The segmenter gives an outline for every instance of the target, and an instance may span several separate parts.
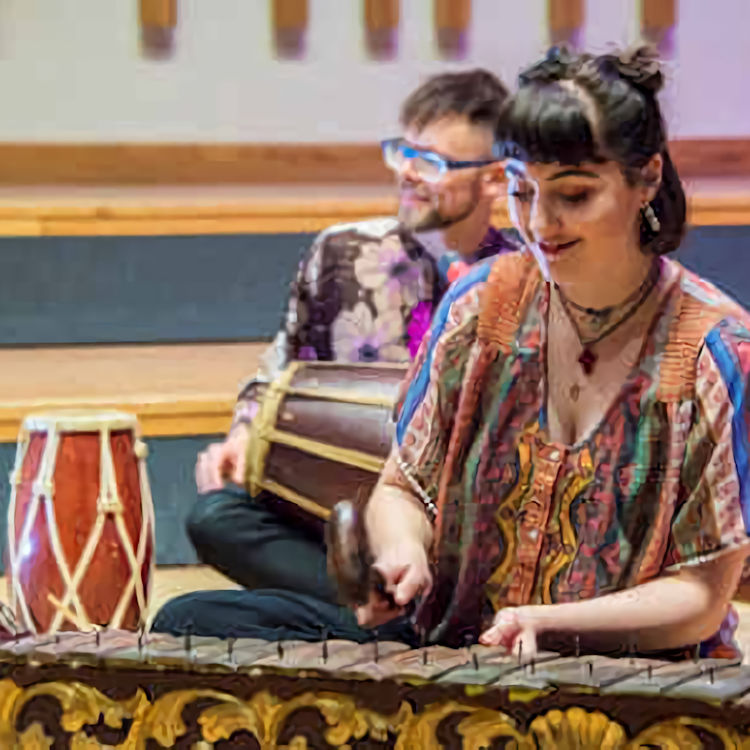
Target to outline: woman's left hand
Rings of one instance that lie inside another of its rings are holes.
[[[480,635],[479,641],[481,645],[494,646],[503,646],[511,653],[522,659],[533,658],[537,652],[537,638],[538,624],[533,615],[533,607],[505,607],[495,615],[492,625]]]

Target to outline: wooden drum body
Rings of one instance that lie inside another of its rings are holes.
[[[8,520],[8,559],[10,575],[11,603],[22,624],[32,633],[82,629],[97,625],[133,630],[145,622],[155,554],[153,506],[145,462],[146,446],[138,438],[136,417],[124,413],[64,412],[27,416],[21,430],[13,474]]]
[[[327,519],[334,505],[342,499],[353,500],[366,497],[374,486],[390,449],[394,433],[392,414],[399,387],[407,369],[406,365],[380,363],[371,365],[316,362],[294,362],[259,396],[260,408],[250,427],[247,468],[248,492],[254,496],[265,490],[293,503],[320,519]]]

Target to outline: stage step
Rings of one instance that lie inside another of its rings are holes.
[[[352,184],[348,185],[224,185],[86,186],[56,184],[33,186],[0,186],[0,236],[157,236],[161,235],[315,233],[333,224],[392,214],[396,209],[396,195],[391,185]]]
[[[397,207],[395,189],[389,184],[159,185],[147,186],[102,185],[92,186],[68,185],[0,186],[0,236],[12,237],[75,236],[129,236],[315,233],[334,224],[393,214]],[[693,226],[750,225],[750,179],[746,177],[689,178],[685,183],[689,199],[690,222]],[[509,226],[506,202],[501,198],[497,203],[493,221],[500,226]]]
[[[144,436],[151,437],[202,435],[224,433],[230,425],[233,406],[241,382],[256,371],[259,357],[266,347],[266,343],[197,343],[195,344],[0,348],[0,442],[15,441],[22,418],[33,411],[69,408],[121,409],[138,415]]]

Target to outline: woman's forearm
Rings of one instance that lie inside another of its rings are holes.
[[[376,556],[381,542],[392,538],[394,534],[405,541],[418,543],[428,550],[432,540],[432,528],[421,500],[408,491],[380,480],[368,501],[365,516],[365,522],[372,549]]]
[[[701,642],[717,632],[726,614],[726,606],[732,595],[727,579],[733,579],[739,574],[736,563],[726,560],[707,564],[708,568],[682,572],[639,585],[631,589],[584,601],[527,607],[523,617],[530,617],[542,643],[558,640],[568,644],[578,636],[583,647],[606,651],[631,650],[643,652],[680,648]]]

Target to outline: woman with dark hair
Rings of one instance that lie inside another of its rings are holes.
[[[426,640],[455,646],[476,640],[533,654],[537,648],[673,655],[735,656],[733,597],[749,550],[744,516],[749,506],[747,389],[750,366],[750,315],[708,283],[664,256],[679,246],[685,221],[685,197],[669,153],[657,96],[663,77],[652,57],[642,48],[628,55],[570,56],[555,49],[541,62],[522,74],[499,137],[506,145],[510,213],[527,246],[471,273],[453,285],[438,311],[405,384],[395,446],[364,514],[368,543],[390,599],[374,593],[357,617],[372,627],[402,614],[415,603],[414,621]]]

